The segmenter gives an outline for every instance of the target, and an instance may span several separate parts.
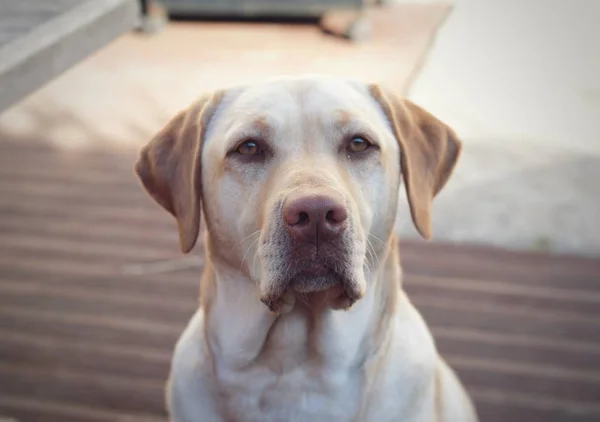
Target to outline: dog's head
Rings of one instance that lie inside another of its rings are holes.
[[[141,152],[135,170],[151,196],[177,219],[182,250],[187,253],[194,247],[199,231],[201,202],[208,228],[211,253],[257,283],[261,299],[275,312],[282,311],[291,292],[303,294],[334,289],[338,297],[335,307],[347,307],[365,294],[369,272],[376,270],[378,260],[388,249],[395,222],[400,174],[404,181],[414,224],[423,237],[429,238],[431,201],[448,180],[459,155],[461,143],[446,125],[414,104],[376,86],[320,77],[280,78],[252,86],[217,92],[203,98],[173,119]]]

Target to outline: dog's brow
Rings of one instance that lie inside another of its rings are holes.
[[[377,143],[377,138],[368,121],[345,110],[339,109],[334,111],[334,115],[333,124],[336,131],[346,136],[359,135],[368,137],[372,143]]]
[[[341,109],[338,109],[334,111],[334,117],[336,125],[340,127],[345,127],[351,121],[353,117],[349,111]]]
[[[369,126],[368,122],[363,119],[355,114],[343,109],[338,109],[333,112],[334,117],[333,120],[333,124],[336,129],[342,132],[345,132],[359,129],[362,127],[367,127]]]
[[[235,120],[227,132],[227,136],[231,141],[228,147],[232,147],[237,143],[245,139],[253,138],[266,139],[272,134],[273,128],[269,121],[268,116],[264,115],[261,115],[251,118],[241,123]]]
[[[270,125],[268,120],[268,116],[264,115],[260,115],[255,118],[252,124],[256,129],[256,131],[264,133],[269,133],[272,129],[271,125]]]

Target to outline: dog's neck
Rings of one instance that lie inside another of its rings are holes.
[[[256,284],[237,268],[212,255],[203,277],[201,293],[205,335],[207,346],[215,364],[244,370],[256,363],[271,366],[278,371],[312,360],[328,365],[354,367],[362,365],[375,350],[379,350],[386,337],[387,323],[394,313],[400,291],[400,268],[396,239],[392,238],[386,256],[382,256],[379,265],[371,272],[366,295],[347,310],[335,310],[319,305],[326,302],[321,294],[307,297],[305,301],[297,300],[293,310],[280,315],[273,315],[260,300]],[[208,238],[207,253],[211,253]]]

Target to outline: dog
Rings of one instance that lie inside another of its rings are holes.
[[[200,288],[200,305],[175,346],[166,393],[168,413],[173,422],[257,421],[474,422],[478,419],[472,402],[455,373],[438,354],[430,331],[402,289],[398,244],[394,229],[401,183],[405,186],[413,223],[423,238],[430,238],[432,200],[447,182],[460,155],[461,142],[449,127],[415,104],[378,85],[323,76],[307,75],[279,77],[251,85],[232,87],[207,94],[171,120],[141,151],[134,169],[149,195],[176,219],[182,252],[189,253],[197,242],[203,213],[206,262]]]

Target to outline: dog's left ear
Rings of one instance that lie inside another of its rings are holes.
[[[444,186],[452,173],[460,154],[462,145],[452,129],[432,115],[415,104],[392,93],[385,91],[376,85],[370,85],[369,90],[371,95],[381,106],[392,128],[400,147],[401,168],[411,212],[412,220],[422,237],[428,240],[431,236],[431,207],[433,198]]]
[[[202,143],[205,130],[222,96],[221,91],[204,97],[176,116],[142,149],[135,165],[135,171],[145,188],[155,201],[175,217],[177,222],[181,249],[187,254],[194,246],[199,235],[200,219],[201,181],[201,161]]]

